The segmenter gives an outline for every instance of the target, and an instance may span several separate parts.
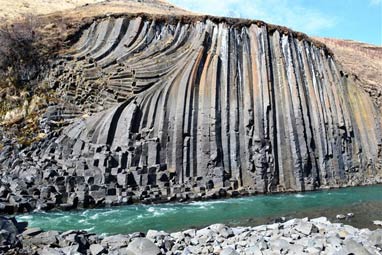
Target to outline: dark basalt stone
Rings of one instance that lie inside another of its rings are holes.
[[[352,81],[341,74],[341,69],[326,48],[314,43],[305,36],[259,22],[237,21],[208,17],[191,19],[179,18],[168,20],[124,15],[97,19],[83,30],[68,54],[53,64],[47,80],[65,100],[65,104],[51,106],[40,124],[49,129],[49,123],[60,122],[67,126],[59,133],[53,133],[40,142],[21,150],[7,145],[0,151],[0,162],[3,173],[0,188],[0,212],[11,213],[30,211],[36,208],[46,210],[56,207],[66,210],[82,207],[99,207],[136,202],[185,201],[192,199],[207,199],[263,193],[313,190],[325,187],[336,187],[374,183],[380,180],[381,172],[380,158],[382,142],[380,113],[367,96]]]

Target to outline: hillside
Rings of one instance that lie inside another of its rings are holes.
[[[86,4],[91,4],[101,2],[105,0],[67,0],[63,1],[45,0],[39,1],[17,0],[11,1],[5,0],[1,0],[0,3],[1,9],[0,14],[0,18],[11,19],[16,19],[21,16],[27,14],[47,14],[58,11],[63,11],[76,8],[77,7],[82,6]]]
[[[343,40],[327,38],[315,38],[324,43],[333,51],[335,56],[338,61],[349,74],[354,75],[354,79],[358,80],[363,89],[368,92],[380,109],[382,106],[382,102],[381,98],[382,94],[382,47],[349,40]]]
[[[94,16],[108,13],[129,12],[134,13],[141,12],[145,12],[161,14],[173,14],[176,12],[185,14],[186,12],[169,4],[163,0],[146,0],[142,1],[134,0],[118,0],[114,1],[98,0],[43,0],[39,1],[21,0],[7,1],[9,0],[0,0],[0,19],[3,18],[7,20],[16,19],[26,14],[41,15],[45,15],[55,13],[61,13],[64,15],[80,15],[76,17],[87,16]]]

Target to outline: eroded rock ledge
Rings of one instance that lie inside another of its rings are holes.
[[[382,230],[359,229],[339,223],[331,223],[324,217],[312,219],[293,219],[283,223],[278,223],[253,227],[237,227],[233,228],[220,224],[215,224],[202,229],[191,229],[170,234],[162,231],[150,230],[146,233],[136,233],[125,235],[105,236],[99,236],[82,231],[69,231],[62,233],[55,231],[44,232],[39,229],[17,229],[17,223],[1,218],[2,226],[2,236],[0,249],[8,254],[47,254],[51,255],[72,254],[86,254],[99,255],[103,254],[154,255],[164,254],[168,255],[193,254],[216,254],[227,255],[246,254],[250,255],[285,254],[336,254],[340,255],[351,254],[380,254],[382,246]]]
[[[64,209],[110,205],[140,201],[148,202],[177,199],[184,200],[217,196],[306,190],[372,183],[381,175],[380,161],[381,145],[380,114],[366,94],[343,75],[326,49],[297,33],[288,32],[260,22],[233,22],[228,19],[207,18],[191,19],[151,19],[146,16],[131,17],[120,16],[97,19],[82,30],[69,53],[54,64],[48,81],[68,104],[48,111],[44,121],[74,120],[74,124],[66,128],[58,138],[52,134],[41,142],[14,155],[4,149],[0,156],[3,172],[1,195],[7,212],[31,210],[35,208],[48,209],[58,206]]]

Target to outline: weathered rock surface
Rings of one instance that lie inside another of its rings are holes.
[[[277,30],[270,32],[265,25],[233,26],[224,22],[216,23],[210,20],[188,24],[177,23],[173,25],[139,18],[129,20],[119,18],[104,20],[94,23],[88,28],[74,48],[73,60],[58,66],[57,70],[66,70],[59,77],[64,80],[57,87],[81,84],[74,95],[65,94],[69,101],[84,97],[83,107],[89,110],[101,106],[105,108],[123,101],[110,110],[98,114],[68,128],[55,145],[54,156],[69,160],[63,165],[78,175],[94,177],[94,184],[104,184],[108,178],[115,179],[117,184],[122,187],[157,185],[172,188],[176,185],[209,189],[227,187],[250,187],[259,192],[291,190],[310,190],[319,186],[347,184],[357,177],[375,173],[381,138],[379,116],[366,96],[353,84],[348,84],[331,57],[308,41],[296,38],[291,34],[284,34]],[[73,166],[70,162],[77,158],[81,159]],[[97,86],[101,78],[104,84]]]
[[[42,233],[43,236],[50,236],[58,242],[54,245],[49,245],[44,242],[36,242],[34,237],[20,235],[16,238],[20,246],[4,247],[2,251],[11,254],[127,254],[151,255],[158,254],[218,254],[222,255],[251,254],[259,255],[272,254],[381,254],[382,242],[382,230],[371,231],[367,229],[357,229],[351,226],[335,223],[330,223],[325,217],[314,219],[293,219],[283,223],[253,227],[241,227],[231,228],[221,224],[217,224],[198,230],[193,229],[169,234],[164,232],[150,230],[145,237],[140,233],[104,237],[95,235],[82,231],[69,231],[62,233],[51,231]],[[307,230],[306,226],[310,226],[318,231],[309,231],[301,233],[301,226]],[[346,236],[338,234],[348,232]],[[226,232],[232,233],[227,237]]]
[[[315,190],[319,188],[366,184],[380,181],[381,125],[380,113],[366,94],[341,71],[325,47],[298,33],[260,22],[202,17],[153,17],[145,15],[134,17],[123,16],[98,19],[81,31],[78,41],[67,54],[53,64],[49,79],[51,87],[57,90],[67,105],[57,106],[46,114],[44,121],[70,121],[74,123],[63,130],[60,135],[52,133],[39,143],[19,152],[10,150],[6,143],[0,154],[0,164],[4,171],[1,181],[3,206],[0,211],[7,213],[23,212],[35,209],[48,210],[54,207],[69,210],[79,206],[90,207],[131,203],[137,201],[145,202],[210,198],[272,192]]]
[[[14,218],[9,219],[5,217],[0,217],[0,251],[5,250],[12,248],[18,247],[20,246],[20,242],[17,236],[20,230],[19,229],[20,226]]]

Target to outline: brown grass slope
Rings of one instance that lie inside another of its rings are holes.
[[[140,12],[143,10],[154,13],[162,13],[180,12],[180,9],[173,6],[162,0],[145,0],[141,1],[135,0],[118,0],[114,1],[106,0],[34,0],[15,0],[11,1],[7,0],[0,0],[0,18],[13,19],[18,18],[26,14],[45,15],[57,12],[65,12],[75,14],[80,14],[80,16],[87,15],[99,15],[99,11],[104,13],[109,12],[117,13],[121,11]],[[74,12],[73,10],[77,8]]]
[[[359,81],[359,83],[365,91],[367,91],[381,110],[382,104],[382,47],[354,41],[350,40],[345,40],[326,38],[315,38],[318,40],[327,45],[333,52],[337,60],[348,74],[353,75],[354,79]]]

